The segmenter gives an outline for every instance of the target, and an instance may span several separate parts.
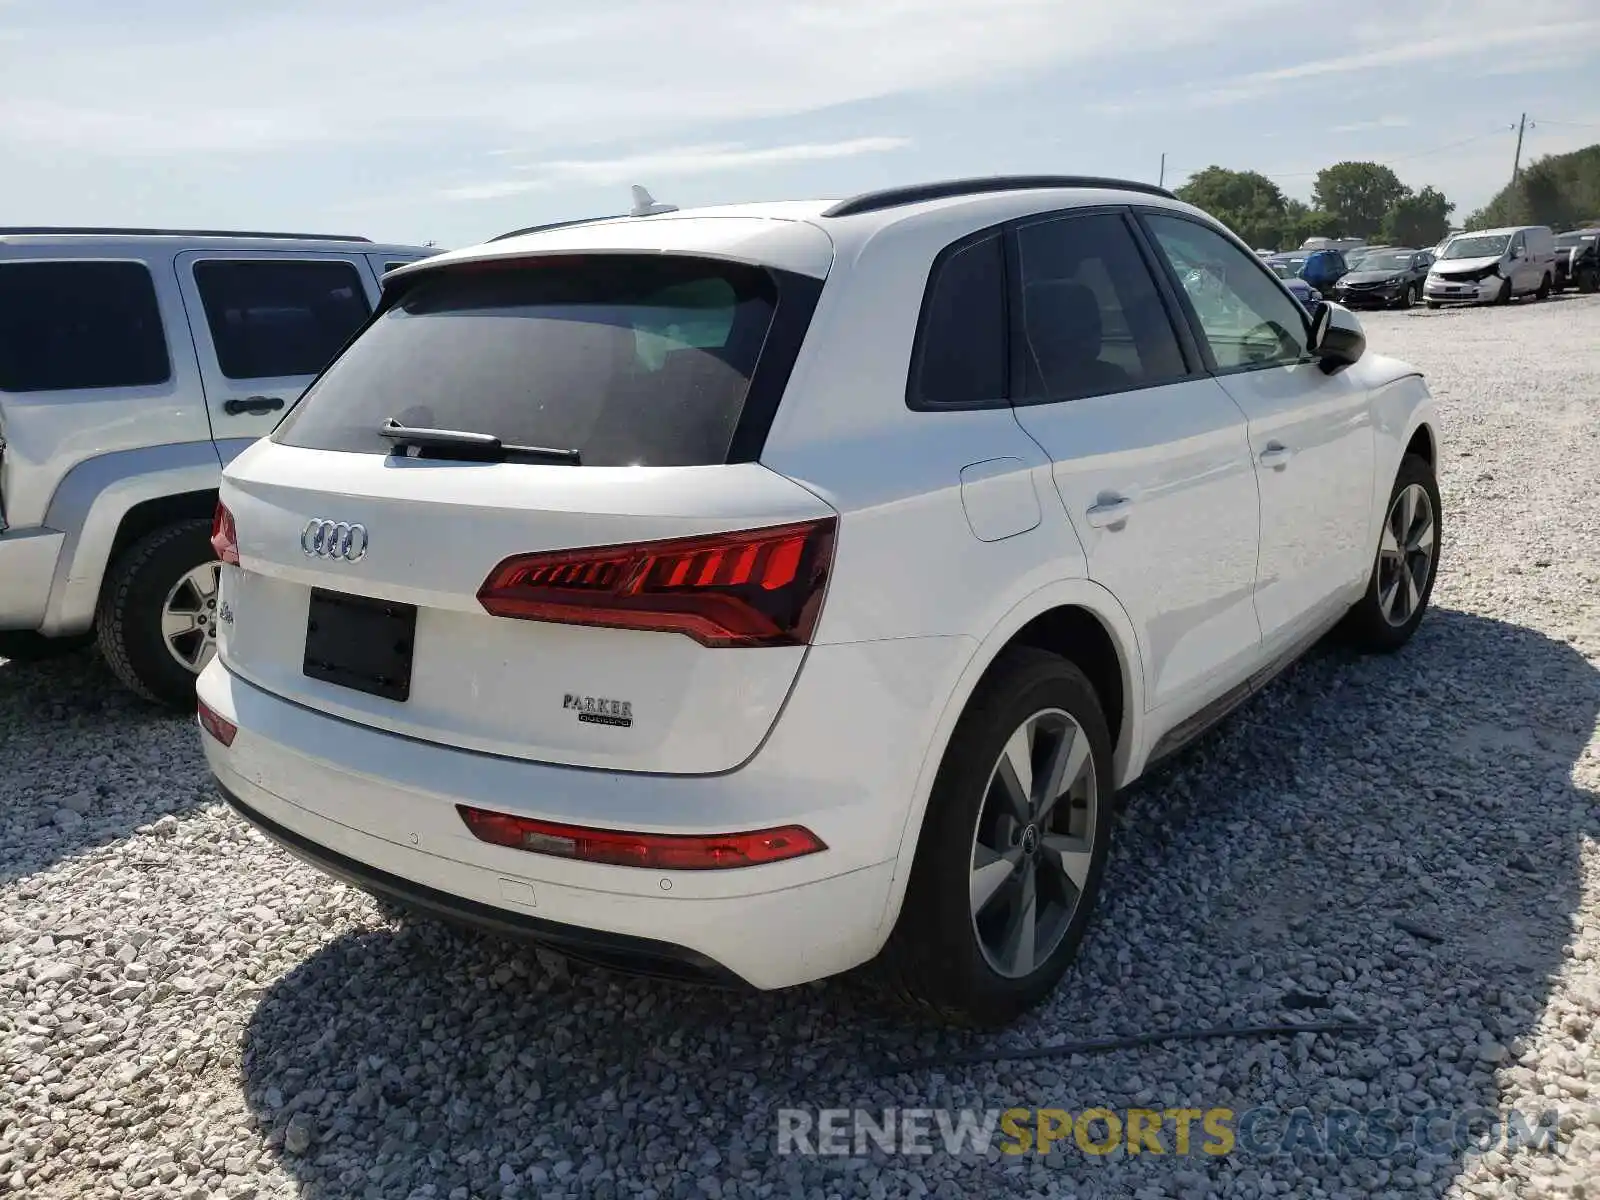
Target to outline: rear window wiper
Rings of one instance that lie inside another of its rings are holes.
[[[499,462],[512,458],[532,458],[581,465],[580,451],[576,449],[508,444],[493,435],[480,432],[414,427],[404,425],[390,417],[378,428],[379,435],[393,443],[396,450],[406,447],[432,452],[429,456],[474,461]]]

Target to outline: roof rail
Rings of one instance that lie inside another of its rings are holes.
[[[836,203],[822,213],[823,217],[843,217],[944,198],[1028,189],[1105,189],[1134,191],[1170,199],[1177,199],[1168,189],[1142,182],[1103,177],[1060,175],[1018,175],[968,178],[904,186],[863,193]]]
[[[575,226],[622,218],[629,214],[617,214],[613,215],[571,219],[517,229],[488,238],[489,243],[524,235]]]
[[[363,236],[283,232],[112,227],[0,226],[0,235],[91,235],[164,236],[272,239],[370,243],[371,239]]]

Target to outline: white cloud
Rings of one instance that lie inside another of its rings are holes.
[[[686,134],[711,123],[804,114],[847,103],[1019,78],[1034,71],[1206,41],[1243,17],[1293,7],[1291,0],[1214,0],[1200,20],[1187,0],[1126,0],[1114,6],[1079,0],[826,0],[756,4],[743,0],[590,0],[581,6],[466,0],[447,5],[381,5],[370,0],[314,5],[307,0],[284,0],[248,15],[225,5],[203,24],[113,10],[69,27],[63,14],[37,16],[23,30],[38,52],[16,56],[0,75],[0,139],[66,151],[131,157],[216,151],[269,152],[300,146],[443,142],[465,136],[540,149]]]
[[[1592,53],[1600,32],[1600,20],[1593,16],[1592,0],[1524,0],[1512,5],[1503,0],[1408,1],[1387,17],[1353,23],[1343,44],[1350,47],[1345,53],[1224,78],[1213,83],[1163,90],[1141,89],[1120,100],[1089,106],[1104,116],[1158,110],[1226,107],[1262,99],[1307,82],[1398,68],[1416,71],[1448,64],[1461,70],[1463,83],[1481,75],[1539,74],[1555,63],[1568,64]],[[1334,129],[1338,133],[1377,126],[1362,124]]]
[[[1405,128],[1411,126],[1411,121],[1407,118],[1399,116],[1384,116],[1375,119],[1339,125],[1333,127],[1330,132],[1335,133],[1343,133],[1362,132],[1383,129]]]
[[[542,190],[568,183],[604,186],[741,170],[756,167],[823,161],[894,151],[911,145],[909,138],[872,135],[833,143],[803,143],[751,149],[737,144],[686,146],[610,159],[556,160],[531,164],[528,178],[500,180],[447,188],[441,193],[445,198],[457,200],[487,200]]]

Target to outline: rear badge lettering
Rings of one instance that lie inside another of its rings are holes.
[[[579,723],[597,724],[625,728],[631,727],[633,723],[631,702],[569,693],[563,697],[563,708],[577,713]]]

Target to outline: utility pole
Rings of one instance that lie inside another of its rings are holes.
[[[1518,177],[1520,165],[1520,157],[1526,123],[1526,112],[1521,115],[1518,127],[1518,133],[1511,183],[1515,184]]]
[[[1160,166],[1160,174],[1158,182],[1158,186],[1164,186],[1165,162],[1166,154],[1164,151],[1161,155]]]

